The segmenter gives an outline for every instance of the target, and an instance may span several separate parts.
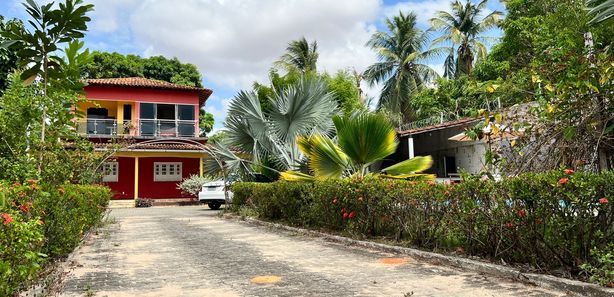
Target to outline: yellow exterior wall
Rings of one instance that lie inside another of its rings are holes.
[[[87,108],[107,108],[109,117],[117,118],[118,114],[118,106],[122,106],[115,101],[101,101],[89,100],[84,102],[78,102],[77,107],[78,112],[82,113],[84,119],[87,115]],[[122,112],[123,114],[123,109]]]
[[[141,151],[119,151],[114,154],[114,156],[121,157],[167,157],[191,158],[205,158],[207,154],[196,152],[184,152],[180,151],[176,152],[157,152],[149,151],[145,152]]]

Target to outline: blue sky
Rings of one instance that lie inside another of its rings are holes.
[[[375,54],[363,45],[375,30],[381,29],[383,19],[400,11],[414,11],[418,16],[419,27],[428,28],[428,20],[438,10],[447,10],[451,0],[407,0],[403,1],[383,0],[270,0],[84,0],[95,5],[95,11],[90,14],[92,19],[85,41],[90,50],[114,51],[126,54],[136,54],[142,56],[161,55],[172,57],[197,65],[203,76],[203,84],[214,91],[206,106],[206,110],[214,114],[216,122],[215,129],[221,129],[231,98],[240,90],[249,88],[254,81],[266,82],[270,65],[282,54],[288,42],[304,36],[309,40],[317,39],[320,53],[318,69],[333,73],[343,69],[362,71],[376,60]],[[6,18],[25,18],[21,0],[0,0],[0,13]],[[503,11],[503,5],[497,0],[489,0],[488,9]],[[362,86],[369,96],[377,97],[380,88]],[[438,71],[442,69],[443,58],[427,61]],[[495,37],[501,35],[497,29],[488,34]]]

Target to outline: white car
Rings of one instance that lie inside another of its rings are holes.
[[[209,208],[215,210],[219,209],[221,205],[226,203],[224,187],[225,187],[223,180],[218,180],[203,184],[202,188],[198,195],[199,203],[207,204]],[[232,199],[233,193],[229,191],[228,192],[229,201]]]

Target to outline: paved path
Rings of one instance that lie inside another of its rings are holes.
[[[205,207],[170,207],[142,209],[114,209],[111,214],[117,223],[109,224],[92,237],[77,251],[72,270],[63,281],[60,296],[334,296],[556,296],[568,296],[562,292],[545,290],[478,274],[419,262],[410,258],[395,259],[395,255],[348,247],[323,240],[222,219]]]

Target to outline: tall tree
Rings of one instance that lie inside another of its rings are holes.
[[[363,75],[365,80],[372,85],[383,83],[383,88],[378,105],[378,109],[385,108],[396,113],[402,113],[408,121],[409,111],[409,102],[411,95],[419,91],[429,82],[438,76],[434,70],[423,62],[438,52],[439,49],[426,50],[429,33],[420,29],[416,25],[416,15],[412,12],[406,15],[400,11],[399,15],[386,19],[385,24],[388,30],[387,32],[379,31],[373,34],[367,45],[377,52],[380,61],[368,67]]]
[[[487,49],[483,42],[487,37],[481,36],[484,32],[498,25],[503,14],[499,11],[494,11],[479,19],[486,7],[488,0],[482,0],[478,4],[474,4],[471,0],[467,0],[464,4],[457,0],[451,3],[451,12],[439,11],[437,17],[430,19],[432,29],[441,31],[442,35],[434,40],[432,44],[450,43],[449,52],[444,64],[445,72],[444,76],[449,78],[453,77],[457,77],[463,74],[470,75],[475,61],[486,58]]]
[[[288,70],[296,69],[304,73],[316,70],[316,65],[319,54],[317,51],[317,42],[313,41],[310,45],[304,36],[301,39],[292,41],[289,43],[285,54],[281,56],[279,61],[276,62],[277,65]]]
[[[17,24],[11,24],[1,32],[5,40],[1,46],[15,51],[19,59],[19,65],[25,69],[20,76],[27,83],[32,83],[36,78],[40,77],[42,85],[42,91],[43,97],[48,98],[52,80],[63,77],[62,67],[63,59],[55,54],[59,51],[59,45],[73,42],[83,38],[87,28],[87,23],[91,20],[86,14],[94,9],[92,4],[83,5],[81,0],[67,0],[54,8],[54,2],[40,6],[33,0],[27,0],[24,6],[31,19],[27,21],[32,27],[26,28]],[[47,123],[47,104],[43,104],[42,108],[41,131],[41,143],[45,143],[45,127]],[[40,174],[42,168],[43,156],[41,151],[38,168]]]
[[[91,55],[92,57],[91,62],[84,66],[82,70],[82,76],[89,78],[135,77],[143,77],[151,79],[156,79],[178,84],[198,87],[202,87],[202,78],[200,73],[195,65],[188,63],[183,63],[176,58],[169,59],[162,56],[155,56],[147,58],[142,58],[136,55],[125,55],[115,52],[112,53],[95,51]]]
[[[17,56],[15,51],[0,47],[0,95],[7,88],[10,82],[9,75],[17,68],[18,62]],[[21,22],[15,19],[7,21],[5,25],[4,17],[0,15],[0,43],[6,40],[2,35],[1,31],[4,31],[6,27],[13,23],[17,26],[22,26]]]

